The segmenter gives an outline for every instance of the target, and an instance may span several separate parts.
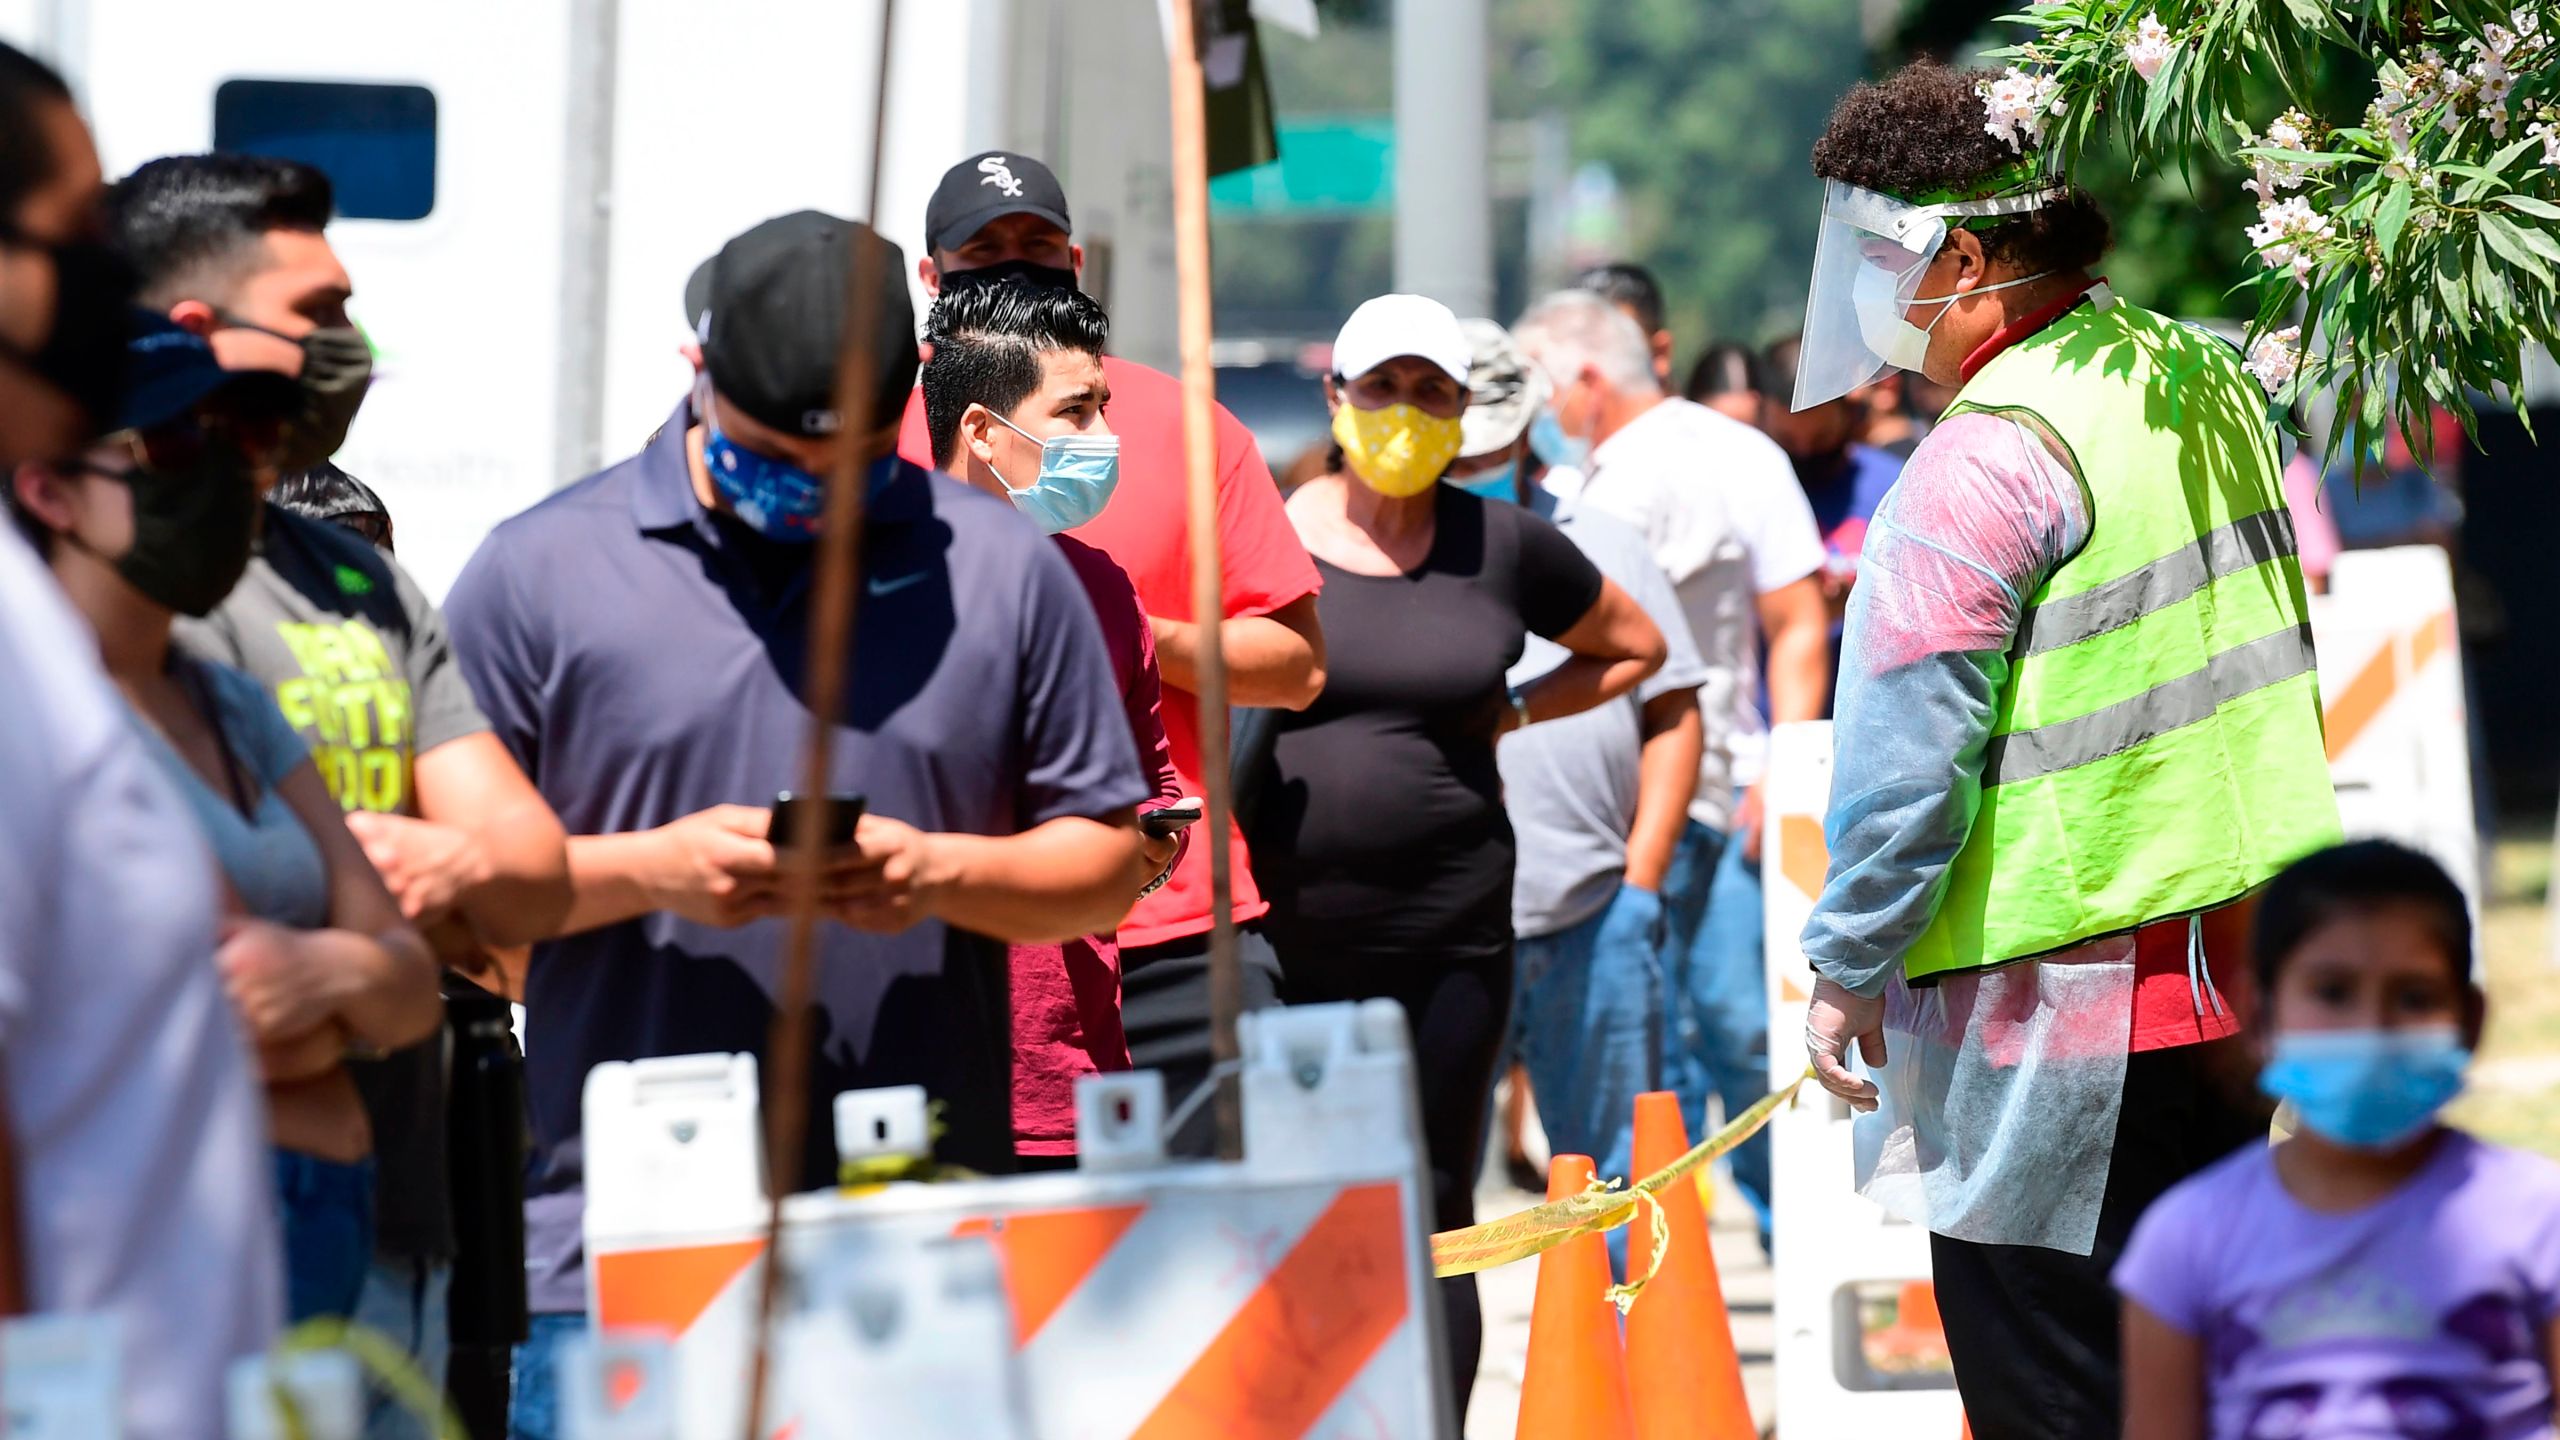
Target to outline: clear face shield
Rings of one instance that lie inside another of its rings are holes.
[[[1892,367],[1920,370],[1928,348],[1928,331],[1904,319],[1910,304],[1953,296],[1919,296],[1923,275],[1945,242],[1948,217],[2002,216],[2028,212],[2064,192],[2059,184],[2008,196],[1921,205],[1838,181],[1829,181],[1821,220],[1791,409],[1801,411],[1847,394]],[[2003,283],[2011,286],[2044,277],[2036,274]],[[1987,293],[1996,287],[1984,286],[1967,293]]]

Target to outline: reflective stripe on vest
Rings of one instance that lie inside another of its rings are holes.
[[[1987,788],[2051,775],[2120,754],[2158,736],[2206,720],[2223,704],[2314,669],[2313,645],[2308,625],[2282,630],[2215,655],[2201,669],[2156,686],[2136,696],[2078,718],[1993,737],[1987,744],[1981,784]]]
[[[2069,646],[2122,627],[2198,593],[2214,580],[2298,553],[2289,511],[2275,509],[2236,519],[2143,569],[2095,589],[2033,607],[2023,614],[2013,655],[2034,655]]]

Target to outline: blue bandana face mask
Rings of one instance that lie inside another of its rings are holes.
[[[747,449],[722,432],[708,403],[697,401],[697,413],[704,419],[703,465],[717,491],[727,501],[736,518],[767,539],[789,543],[807,543],[815,539],[825,505],[825,481],[796,465]],[[865,472],[866,494],[875,494],[896,472],[898,457],[893,453],[874,461]]]
[[[1041,446],[1042,460],[1039,475],[1031,485],[1017,488],[998,471],[996,477],[1017,509],[1052,536],[1090,522],[1107,507],[1119,478],[1120,439],[1110,435],[1068,434],[1040,440],[991,410],[987,411],[998,423]]]
[[[1516,457],[1511,464],[1500,469],[1461,479],[1443,476],[1444,483],[1484,500],[1516,503],[1519,494],[1518,483],[1521,462]]]
[[[824,482],[817,476],[787,462],[746,449],[724,434],[708,406],[704,406],[703,464],[716,490],[725,498],[738,519],[769,540],[806,543],[814,538],[824,506]]]
[[[2360,1149],[2391,1150],[2423,1134],[2440,1110],[2461,1091],[2470,1054],[2451,1025],[2413,1029],[2283,1032],[2275,1037],[2273,1054],[2260,1077],[2261,1088],[2272,1097],[2293,1102],[2303,1127],[2336,1144]]]

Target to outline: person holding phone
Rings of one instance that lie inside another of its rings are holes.
[[[247,569],[261,501],[254,468],[267,462],[297,392],[281,376],[223,370],[206,341],[137,311],[112,433],[74,458],[19,467],[8,495],[13,513],[95,634],[110,677],[162,769],[176,782],[218,862],[230,895],[215,961],[264,1069],[284,1242],[288,1318],[352,1317],[374,1256],[373,1133],[346,1063],[352,1053],[396,1049],[432,1033],[442,1020],[435,961],[366,859],[302,742],[258,683],[238,670],[172,648],[174,617],[209,613]]]
[[[800,781],[812,716],[804,699],[818,539],[833,486],[864,487],[849,672],[833,728],[827,791],[867,797],[852,846],[824,856],[826,925],[814,937],[817,1041],[801,1095],[818,1118],[842,1090],[917,1084],[942,1106],[936,1157],[990,1173],[1015,1170],[1006,945],[1059,941],[1114,925],[1144,880],[1135,807],[1157,792],[1141,771],[1101,632],[1064,556],[1006,502],[920,468],[894,452],[919,362],[903,252],[862,223],[804,210],[761,222],[727,242],[701,278],[699,376],[640,452],[562,490],[493,530],[447,599],[458,654],[493,727],[567,826],[574,901],[563,937],[536,944],[527,965],[527,1087],[534,1147],[527,1173],[528,1334],[517,1356],[509,1433],[530,1440],[560,1433],[554,1358],[587,1325],[581,1092],[601,1060],[765,1049],[785,972],[787,924],[769,800]],[[798,1157],[779,1157],[794,1188],[832,1185],[839,1171],[833,1127],[814,1118]],[[870,382],[845,394],[841,366]]]
[[[1589,710],[1626,694],[1665,663],[1666,641],[1641,608],[1546,519],[1442,482],[1460,453],[1473,347],[1448,307],[1419,295],[1387,295],[1365,302],[1341,328],[1325,390],[1336,444],[1330,471],[1292,494],[1287,512],[1324,576],[1318,611],[1331,640],[1328,688],[1305,712],[1280,715],[1249,839],[1260,866],[1287,1004],[1389,998],[1403,1005],[1414,1036],[1424,1138],[1435,1185],[1435,1230],[1469,1225],[1488,1100],[1512,996],[1514,835],[1502,801],[1495,742],[1516,726]],[[1462,1406],[1476,1369],[1482,1327],[1472,1276],[1441,1282],[1455,1392]],[[1504,681],[1532,633],[1569,652],[1547,675],[1515,692]]]
[[[1103,552],[1062,532],[1101,514],[1117,484],[1119,442],[1104,417],[1111,392],[1101,359],[1110,326],[1101,305],[1081,292],[1008,279],[947,291],[939,298],[926,327],[933,358],[923,367],[921,388],[936,461],[961,481],[1005,498],[1053,539],[1081,583],[1103,633],[1141,764],[1155,791],[1140,807],[1144,874],[1132,901],[1160,886],[1183,852],[1182,828],[1199,815],[1196,802],[1184,803],[1160,715],[1161,681],[1150,628],[1129,576]],[[1073,1086],[1080,1075],[1131,1068],[1131,1058],[1121,1014],[1118,946],[1113,932],[1102,932],[1054,944],[1010,947],[1015,1055],[1013,1112],[1017,1155],[1030,1165],[1070,1165],[1075,1152]]]

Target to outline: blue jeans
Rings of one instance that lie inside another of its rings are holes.
[[[284,1250],[289,1323],[319,1318],[352,1318],[356,1313],[374,1255],[373,1163],[370,1158],[352,1163],[336,1162],[276,1147],[272,1151]]]
[[[376,1257],[367,1276],[354,1317],[357,1323],[386,1337],[403,1351],[440,1396],[444,1392],[449,1350],[448,1298],[451,1278],[450,1263],[384,1255]],[[377,1386],[370,1395],[365,1440],[433,1440],[434,1431],[421,1426],[417,1418]]]
[[[1513,1024],[1518,1052],[1528,1071],[1551,1152],[1589,1155],[1603,1176],[1627,1176],[1631,1160],[1633,1099],[1658,1083],[1663,985],[1659,955],[1664,909],[1658,894],[1622,884],[1601,911],[1558,932],[1518,938],[1518,999]]]
[[[1540,1120],[1553,1152],[1592,1156],[1601,1177],[1632,1177],[1632,1107],[1635,1096],[1659,1087],[1664,987],[1660,958],[1665,910],[1659,894],[1622,884],[1599,912],[1558,932],[1517,939],[1518,975],[1513,1027],[1514,1047],[1528,1070]],[[1607,1234],[1614,1265],[1623,1274],[1626,1229],[1622,1227]]]
[[[585,1332],[589,1319],[584,1312],[535,1313],[529,1317],[526,1339],[515,1347],[509,1419],[509,1440],[560,1440],[560,1429],[556,1365],[564,1342]]]
[[[1758,864],[1744,861],[1741,846],[1726,835],[1693,822],[1687,828],[1664,884],[1670,934],[1663,958],[1671,1019],[1663,1065],[1666,1086],[1677,1093],[1693,1142],[1708,1133],[1708,1095],[1720,1096],[1726,1117],[1738,1114],[1769,1093],[1768,1008],[1761,881]],[[1765,1249],[1772,1218],[1769,1143],[1765,1130],[1727,1157],[1733,1183],[1753,1209]]]

